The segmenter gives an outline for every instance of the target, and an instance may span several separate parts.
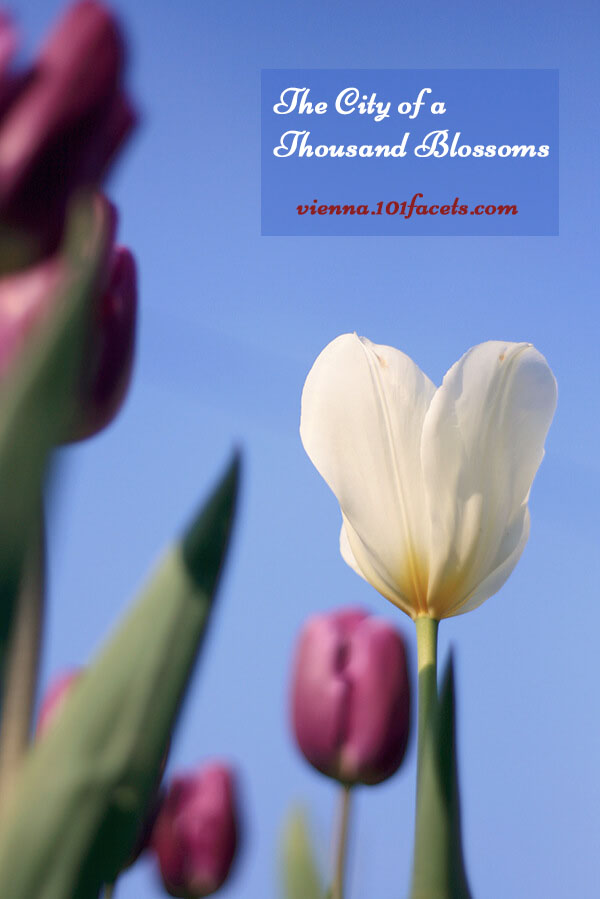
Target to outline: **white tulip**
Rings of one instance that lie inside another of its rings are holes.
[[[438,389],[408,356],[396,349],[375,344],[352,333],[335,338],[320,354],[307,377],[302,396],[301,437],[309,457],[337,497],[342,513],[341,554],[354,570],[413,619],[427,616],[438,620],[472,610],[499,590],[517,563],[529,535],[528,497],[532,482],[544,454],[543,444],[556,407],[556,381],[545,359],[531,344],[490,341],[471,348],[447,373]]]

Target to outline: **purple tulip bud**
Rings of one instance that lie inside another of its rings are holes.
[[[97,197],[98,215],[105,221],[108,235],[105,259],[99,275],[92,318],[92,327],[87,348],[73,420],[69,429],[68,440],[73,441],[92,436],[110,423],[122,404],[130,381],[135,341],[137,310],[137,283],[135,262],[128,248],[112,246],[116,224],[116,212],[104,198]],[[30,335],[51,313],[56,299],[68,285],[70,274],[66,261],[58,254],[29,268],[0,278],[0,379],[4,376],[29,339]]]
[[[152,835],[152,847],[157,854],[164,886],[171,896],[199,899],[214,893],[226,880],[232,864],[238,840],[238,828],[233,774],[227,766],[212,762],[193,774],[174,778],[167,792],[157,818]]]
[[[62,706],[71,688],[81,674],[81,669],[77,669],[66,672],[54,680],[43,698],[40,708],[36,731],[37,738],[40,738],[47,730],[49,726],[56,717],[57,713]]]
[[[404,641],[399,632],[384,620],[373,618],[362,610],[345,609],[311,618],[304,627],[297,650],[292,689],[292,719],[297,742],[306,759],[321,772],[346,784],[377,784],[394,774],[404,757],[409,731],[410,693]]]
[[[10,73],[9,64],[16,45],[14,30],[6,17],[0,18],[0,225],[7,230],[29,240],[29,261],[55,251],[62,234],[67,203],[72,193],[80,188],[97,186],[116,151],[134,125],[135,115],[121,87],[124,57],[123,41],[114,18],[103,5],[95,0],[82,0],[67,11],[46,41],[35,63],[26,72]]]
[[[74,424],[70,439],[79,440],[92,436],[107,426],[113,419],[122,405],[131,377],[136,331],[137,307],[137,279],[135,261],[130,251],[123,247],[115,247],[108,268],[108,280],[98,304],[96,326],[92,334],[84,378],[83,394],[78,408],[79,416]]]

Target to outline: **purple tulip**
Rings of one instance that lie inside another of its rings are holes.
[[[18,264],[27,264],[54,251],[62,235],[67,202],[77,189],[98,186],[113,156],[133,126],[135,117],[121,85],[124,60],[123,42],[115,19],[103,5],[95,0],[83,0],[69,8],[45,42],[34,64],[27,71],[11,72],[10,63],[17,43],[12,25],[5,15],[0,16],[0,226],[4,239],[10,234],[17,244],[27,243],[27,254]]]
[[[135,262],[129,250],[112,245],[116,223],[115,211],[105,199],[98,197],[97,212],[108,224],[108,243],[105,260],[100,272],[94,304],[92,327],[73,420],[67,436],[70,441],[86,438],[100,431],[114,418],[124,399],[131,376],[135,340],[137,309],[137,283]],[[36,328],[51,314],[56,299],[67,286],[70,274],[66,261],[59,253],[29,268],[0,278],[0,379],[6,374]]]
[[[346,784],[377,784],[395,773],[403,759],[409,732],[410,694],[404,641],[399,632],[384,620],[373,618],[362,610],[346,609],[312,617],[306,624],[300,638],[295,663],[292,692],[292,719],[297,742],[306,759],[321,772]]]
[[[199,899],[215,892],[226,880],[232,864],[238,840],[238,828],[233,774],[228,767],[219,763],[211,763],[193,774],[174,778],[167,792],[157,818],[151,839],[152,847],[157,855],[165,889],[173,896]]]
[[[122,405],[131,378],[135,341],[137,313],[137,278],[135,260],[127,248],[118,246],[114,248],[105,273],[106,281],[97,306],[96,325],[91,336],[89,351],[84,374],[82,395],[78,404],[78,412],[70,436],[70,440],[80,440],[96,434],[111,422]]]

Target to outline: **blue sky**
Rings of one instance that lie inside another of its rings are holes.
[[[408,638],[414,671],[416,656],[412,624],[347,568],[337,552],[339,506],[304,454],[298,435],[300,390],[315,356],[334,337],[348,330],[402,348],[436,381],[469,346],[490,338],[532,341],[547,358],[559,382],[559,406],[531,497],[532,531],[524,556],[502,591],[476,611],[440,625],[441,659],[453,645],[457,664],[459,753],[466,862],[474,895],[483,899],[566,899],[595,896],[600,843],[599,724],[597,692],[599,439],[598,392],[598,9],[592,2],[409,2],[201,2],[115,2],[126,28],[131,48],[130,80],[143,120],[107,187],[121,210],[120,238],[134,249],[140,267],[141,315],[137,365],[131,393],[119,420],[99,438],[64,452],[60,495],[52,511],[50,603],[42,677],[86,660],[117,620],[160,551],[206,492],[235,444],[244,448],[244,480],[239,519],[212,629],[174,741],[169,770],[192,767],[206,757],[228,757],[240,771],[246,835],[236,874],[221,894],[225,899],[278,897],[277,833],[290,804],[301,799],[308,809],[324,866],[335,799],[334,786],[302,764],[289,735],[287,709],[290,656],[300,624],[313,611],[356,602],[396,622]],[[517,238],[293,238],[260,236],[260,69],[295,68],[558,68],[560,72],[560,236]],[[357,794],[349,899],[395,899],[406,894],[411,862],[415,763],[414,734],[405,764],[389,784]],[[31,52],[62,3],[12,4]],[[118,899],[163,896],[150,862],[143,862],[119,882]]]

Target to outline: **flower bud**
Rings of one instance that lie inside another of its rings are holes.
[[[106,427],[116,415],[125,397],[131,374],[135,341],[137,310],[137,282],[135,261],[128,248],[112,246],[117,215],[104,198],[98,197],[99,210],[111,222],[109,231],[111,235],[96,287],[91,326],[73,416],[66,439],[73,441],[89,437]],[[67,287],[70,275],[67,262],[59,253],[31,267],[0,278],[0,379],[5,374],[37,326],[43,327],[44,319],[51,314],[57,298]]]
[[[103,5],[95,0],[83,0],[69,8],[45,42],[35,62],[28,70],[14,73],[9,68],[16,45],[15,32],[7,16],[0,17],[0,227],[4,236],[11,233],[17,242],[28,242],[26,257],[18,260],[17,267],[53,252],[60,241],[68,200],[76,190],[98,185],[110,161],[134,124],[134,114],[121,86],[124,58],[123,40],[114,18]],[[9,258],[0,260],[5,271],[11,266]]]
[[[292,687],[292,722],[297,742],[306,759],[319,771],[346,784],[377,784],[394,774],[404,757],[409,731],[410,693],[404,641],[399,632],[384,620],[373,618],[362,610],[345,609],[312,617],[304,627],[297,650]]]
[[[164,886],[171,896],[197,899],[210,895],[221,887],[228,875],[233,861],[238,840],[238,827],[233,774],[227,766],[216,762],[203,767],[194,774],[175,776],[167,792],[157,818],[151,839],[152,847],[157,854]]]
[[[122,405],[130,382],[135,342],[137,313],[137,278],[135,260],[127,248],[118,246],[114,249],[108,267],[106,284],[97,305],[95,326],[90,341],[90,347],[84,373],[83,388],[70,440],[80,440],[96,434],[111,422]]]

